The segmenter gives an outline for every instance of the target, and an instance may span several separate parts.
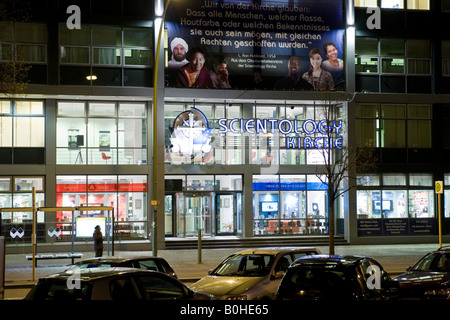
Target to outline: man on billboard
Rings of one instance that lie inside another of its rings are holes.
[[[189,48],[188,45],[184,39],[177,37],[171,41],[171,45],[170,45],[172,53],[172,54],[171,58],[168,63],[169,68],[180,68],[187,64],[189,62],[186,58],[187,53]]]
[[[275,89],[280,90],[280,89],[301,90],[311,90],[313,89],[312,85],[302,78],[301,62],[300,58],[296,56],[291,56],[288,62],[288,74],[282,78],[278,80],[275,84]]]

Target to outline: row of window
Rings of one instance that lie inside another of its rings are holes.
[[[319,105],[258,105],[250,106],[238,104],[218,104],[166,103],[165,108],[165,162],[173,164],[191,163],[202,164],[242,164],[246,163],[264,165],[324,164],[324,149],[317,149],[313,144],[314,138],[324,138],[317,130],[310,134],[296,132],[284,133],[275,124],[273,132],[269,122],[267,133],[251,134],[246,132],[245,125],[236,119],[286,120],[300,128],[306,123],[317,123],[326,118],[326,112],[332,110],[336,115],[336,119],[346,119],[345,110],[340,104],[331,109],[327,106]],[[180,115],[193,107],[200,111],[206,117],[210,130],[210,151],[196,153],[193,157],[191,153],[175,150],[173,146],[180,143],[180,138],[175,132],[174,128]],[[341,134],[345,135],[345,123],[342,122]],[[224,130],[224,126],[230,126],[232,124],[233,130]]]
[[[436,217],[434,200],[435,196],[433,185],[433,179],[432,175],[426,174],[385,174],[381,175],[367,175],[358,179],[357,202],[357,215],[358,219],[386,219],[409,218],[432,218]],[[445,217],[450,217],[450,190],[445,190],[444,195]],[[444,181],[445,186],[450,186],[450,175],[446,175]]]
[[[432,148],[432,109],[430,105],[408,104],[358,104],[356,107],[356,142],[358,147],[393,148]]]
[[[384,9],[398,9],[419,10],[430,10],[430,0],[355,0],[354,3],[355,7],[380,7]],[[443,10],[449,9],[450,1],[443,0],[442,6]]]
[[[240,122],[236,121],[233,125],[236,130],[223,132],[223,125],[234,119],[244,118],[289,120],[296,123],[299,128],[307,121],[311,119],[317,123],[321,120],[324,110],[321,106],[291,105],[255,106],[244,112],[244,105],[204,104],[195,106],[206,116],[211,132],[211,151],[202,153],[198,159],[172,151],[174,120],[182,113],[190,109],[193,105],[188,104],[165,104],[165,161],[172,164],[183,163],[191,163],[242,164],[247,162],[253,164],[322,164],[321,150],[309,147],[288,148],[287,138],[301,137],[300,142],[304,142],[305,135],[272,133],[252,135],[240,131]],[[57,164],[109,164],[147,164],[148,141],[147,132],[147,103],[132,102],[57,102],[56,141]],[[358,147],[389,148],[432,148],[432,105],[414,104],[357,104],[356,109],[356,142]],[[0,125],[1,131],[0,146],[5,150],[24,148],[45,148],[45,109],[42,101],[18,101],[2,100],[0,104]],[[342,114],[343,108],[337,106],[337,113]],[[340,132],[345,135],[345,122]],[[219,125],[219,119],[228,119]],[[345,119],[345,115],[340,115],[339,119]]]

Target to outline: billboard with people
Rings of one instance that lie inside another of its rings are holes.
[[[208,88],[228,89],[301,90],[345,90],[344,63],[344,40],[343,1],[329,0],[254,1],[248,0],[197,0],[193,1],[172,2],[167,11],[168,59],[166,74],[166,86],[173,87]]]

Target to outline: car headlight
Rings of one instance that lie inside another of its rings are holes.
[[[221,299],[224,300],[247,300],[247,295],[232,295],[228,296],[225,296]]]
[[[450,299],[450,288],[440,288],[442,289],[429,290],[424,292],[425,297],[431,298]]]

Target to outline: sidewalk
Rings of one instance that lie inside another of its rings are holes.
[[[407,267],[411,266],[427,253],[438,248],[439,244],[396,244],[394,245],[344,245],[335,247],[335,254],[340,255],[356,255],[369,256],[375,259],[386,269],[389,274],[394,275],[404,272]],[[180,280],[190,283],[206,275],[208,271],[214,267],[229,255],[240,250],[240,248],[234,248],[230,249],[203,249],[201,252],[201,263],[199,263],[198,250],[158,250],[158,256],[165,258],[172,266],[177,273]],[[69,261],[65,260],[39,260],[35,269],[35,282],[32,278],[33,273],[32,262],[27,260],[24,254],[11,254],[6,256],[5,284],[6,288],[28,287],[32,285],[42,276],[59,272],[65,269]],[[114,255],[121,256],[152,255],[152,251],[116,251]],[[320,246],[318,248],[323,254],[328,254],[328,247]],[[83,258],[88,258],[93,257],[93,252],[83,252]]]

